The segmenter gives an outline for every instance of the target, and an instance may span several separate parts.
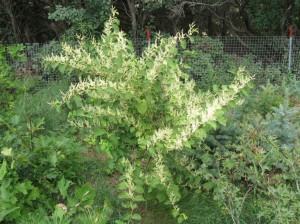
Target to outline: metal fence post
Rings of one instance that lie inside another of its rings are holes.
[[[289,47],[289,58],[288,69],[289,73],[291,71],[292,61],[292,45],[293,33],[293,29],[291,24],[290,26],[290,32]]]

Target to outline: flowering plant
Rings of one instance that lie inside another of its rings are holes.
[[[180,60],[176,58],[178,41],[184,48],[186,44],[185,40],[191,36],[194,30],[193,25],[187,34],[180,33],[173,37],[166,39],[157,37],[155,43],[146,49],[141,57],[136,56],[132,43],[125,38],[125,33],[119,30],[115,12],[106,24],[102,40],[88,43],[81,39],[78,46],[73,47],[64,43],[62,55],[45,57],[45,63],[66,73],[75,72],[81,77],[79,82],[71,85],[68,91],[64,93],[61,101],[52,102],[58,108],[66,104],[71,110],[69,116],[71,124],[87,131],[86,139],[89,143],[108,155],[107,162],[111,164],[111,171],[117,170],[123,174],[120,179],[120,198],[124,199],[123,206],[129,209],[128,213],[123,216],[125,221],[142,219],[140,215],[134,212],[138,202],[153,199],[173,207],[173,215],[180,223],[186,218],[185,214],[181,214],[177,204],[184,189],[190,188],[192,182],[195,178],[190,172],[189,168],[185,166],[189,155],[193,152],[193,144],[195,140],[203,140],[210,127],[216,128],[217,123],[225,124],[223,108],[235,99],[237,95],[251,80],[243,69],[239,70],[234,84],[224,86],[215,93],[196,91],[194,81],[190,79],[188,75],[181,70],[182,66]]]

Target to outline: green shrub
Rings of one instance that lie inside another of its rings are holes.
[[[18,94],[16,90],[15,72],[9,64],[8,61],[8,57],[12,58],[14,60],[23,60],[25,56],[20,53],[24,48],[25,47],[22,45],[14,45],[6,47],[0,45],[0,99],[0,106],[1,112],[3,112],[7,110],[11,105],[17,96]]]
[[[64,43],[62,55],[46,57],[44,63],[67,73],[76,72],[81,78],[78,84],[71,85],[69,89],[63,96],[61,101],[57,101],[52,104],[59,109],[64,105],[70,109],[69,118],[71,124],[86,131],[86,140],[89,144],[107,155],[107,161],[111,166],[110,172],[121,172],[119,188],[121,192],[119,196],[123,201],[122,205],[129,211],[123,215],[123,221],[140,220],[141,216],[136,210],[140,202],[150,200],[173,206],[172,214],[180,223],[186,219],[186,215],[181,213],[177,203],[197,176],[192,176],[184,163],[192,151],[195,140],[203,140],[210,127],[216,128],[217,123],[224,123],[223,108],[235,99],[240,90],[244,88],[250,80],[246,75],[246,71],[240,69],[234,83],[219,90],[215,89],[217,94],[208,92],[204,93],[195,90],[195,83],[184,73],[179,68],[176,45],[180,40],[182,47],[186,46],[186,35],[182,34],[166,39],[158,38],[156,42],[143,53],[142,57],[137,58],[131,42],[126,39],[124,33],[119,31],[117,19],[113,16],[106,24],[105,30],[100,42],[87,43],[81,40],[75,48]]]
[[[254,82],[258,84],[265,84],[268,82],[280,84],[287,75],[285,71],[285,67],[280,64],[273,63],[268,65],[263,63],[259,56],[254,53],[258,50],[253,50],[253,54],[249,54],[241,56],[228,53],[225,50],[222,41],[208,37],[203,37],[199,38],[195,38],[195,41],[191,43],[189,47],[190,51],[183,51],[180,55],[181,59],[187,64],[187,68],[185,70],[195,81],[198,88],[206,90],[211,89],[213,85],[227,85],[233,82],[236,74],[236,68],[243,67],[254,77]]]
[[[17,101],[15,109],[13,110],[14,114],[20,118],[20,124],[25,124],[25,125],[30,122],[34,122],[42,117],[44,120],[44,132],[55,131],[59,131],[66,130],[70,127],[67,122],[67,117],[68,111],[66,110],[62,111],[59,113],[51,108],[50,102],[57,99],[60,99],[60,92],[66,92],[71,82],[65,80],[57,81],[53,81],[45,86],[41,89],[36,90],[36,82],[31,80],[31,77],[27,77],[22,81],[22,85],[18,86],[21,90],[22,94]]]
[[[227,126],[219,129],[208,136],[205,145],[200,146],[196,157],[200,167],[195,172],[210,173],[208,180],[203,186],[210,191],[216,200],[222,203],[224,208],[236,223],[240,223],[240,216],[244,212],[243,207],[248,198],[254,198],[252,203],[259,209],[256,213],[257,218],[263,222],[282,223],[299,223],[299,195],[300,153],[299,149],[300,143],[299,135],[300,125],[299,119],[300,113],[300,105],[289,102],[291,98],[295,100],[300,98],[298,93],[299,83],[293,83],[282,86],[267,85],[249,97],[242,106],[229,113]]]

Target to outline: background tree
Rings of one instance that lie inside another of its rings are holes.
[[[296,10],[300,8],[299,0],[294,1],[292,0],[224,0],[189,0],[183,1],[177,0],[173,0],[173,4],[169,4],[170,16],[174,18],[179,17],[186,18],[186,12],[189,11],[197,22],[200,29],[209,35],[278,35],[286,35],[288,31],[288,27],[290,23],[293,23],[294,27],[299,28],[299,18],[296,13]]]
[[[37,42],[44,42],[55,39],[66,33],[70,36],[74,36],[75,33],[90,34],[100,32],[103,27],[103,24],[110,13],[111,3],[110,1],[102,0],[36,0],[29,1],[21,0],[0,0],[0,37],[1,42],[5,41],[10,42],[24,43]]]

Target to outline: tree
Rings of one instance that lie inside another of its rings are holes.
[[[200,17],[204,15],[208,21],[205,27],[209,34],[214,35],[222,34],[223,35],[278,35],[285,35],[288,30],[289,23],[293,21],[295,26],[299,28],[299,16],[298,18],[295,9],[300,7],[299,0],[286,0],[221,0],[187,0],[183,1],[179,0],[173,0],[173,4],[169,4],[170,15],[174,17],[179,16],[184,16],[185,12],[188,8],[192,9],[195,18]]]
[[[133,41],[135,45],[137,44],[137,40],[139,35],[139,31],[143,30],[146,24],[147,19],[149,20],[154,11],[162,7],[167,4],[171,0],[123,0],[119,1],[115,1],[114,4],[119,11],[120,11],[130,19],[131,26],[131,30]]]
[[[104,0],[34,0],[29,1],[23,0],[0,0],[0,32],[2,29],[2,36],[0,36],[3,42],[4,37],[10,42],[24,42],[28,43],[33,42],[45,42],[53,39],[58,38],[68,30],[74,31],[72,35],[79,32],[84,34],[91,33],[95,31],[100,32],[106,19],[109,15],[111,7],[111,2]],[[48,15],[50,12],[50,16],[54,20],[49,20]]]

